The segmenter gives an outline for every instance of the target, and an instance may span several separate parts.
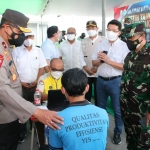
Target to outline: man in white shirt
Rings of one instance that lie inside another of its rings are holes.
[[[52,26],[48,28],[47,31],[47,38],[43,43],[41,47],[41,49],[42,49],[48,65],[50,66],[50,63],[51,59],[55,58],[59,58],[60,57],[59,52],[59,51],[55,45],[55,43],[59,40],[60,34],[60,32],[57,26]]]
[[[25,40],[22,46],[16,48],[12,51],[12,55],[21,81],[23,94],[23,98],[31,102],[33,102],[34,98],[34,94],[36,87],[38,79],[43,73],[43,67],[47,66],[47,64],[45,58],[41,49],[34,46],[33,45],[34,39],[34,35],[31,31],[31,33],[25,33]],[[26,125],[27,124],[22,124],[21,127],[20,137],[19,142],[23,142],[27,132]],[[31,121],[30,123],[30,131],[31,129]]]
[[[112,103],[114,111],[115,117],[115,124],[113,142],[115,144],[119,144],[121,143],[121,139],[120,135],[122,132],[122,128],[123,124],[121,115],[120,106],[120,98],[119,100],[120,92],[120,84],[122,72],[123,68],[124,60],[129,51],[125,42],[122,41],[118,38],[121,33],[121,24],[118,20],[113,20],[108,23],[107,28],[107,34],[108,40],[105,40],[99,43],[94,52],[92,56],[92,63],[94,67],[98,67],[97,74],[98,74],[97,85],[97,98],[98,106],[102,108],[106,109],[107,101],[108,96],[110,96]]]
[[[75,39],[76,33],[76,29],[72,27],[70,27],[69,29],[68,27],[67,34],[67,40],[62,42],[61,43],[59,47],[60,55],[60,57],[63,61],[64,65],[64,69],[65,71],[72,68],[81,68],[82,66],[83,61],[82,56],[81,47],[81,43],[80,41]]]
[[[87,100],[91,101],[92,93],[92,83],[94,86],[94,92],[95,100],[95,104],[97,107],[97,102],[96,87],[96,83],[97,77],[96,73],[97,71],[97,67],[93,67],[92,65],[91,58],[94,51],[99,42],[101,42],[101,41],[106,39],[105,37],[99,36],[97,34],[98,30],[97,23],[95,21],[91,20],[92,21],[88,21],[86,25],[87,30],[87,34],[90,36],[86,38],[81,41],[81,46],[83,53],[83,55],[85,63],[83,67],[83,69],[86,74],[88,78],[89,90],[86,94],[85,97]]]

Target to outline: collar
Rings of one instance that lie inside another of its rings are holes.
[[[77,40],[75,39],[74,43],[71,44],[77,43]],[[67,42],[66,43],[70,44],[68,40],[64,40]]]
[[[136,57],[140,54],[144,55],[147,54],[148,44],[147,42],[141,49],[142,50],[137,51],[139,52],[131,51],[131,58],[136,59]]]
[[[49,38],[47,38],[47,41],[52,44],[56,44]]]
[[[118,38],[115,42],[113,42],[112,46],[117,44],[117,43],[121,41],[119,37]],[[109,41],[108,39],[108,43],[111,45]]]
[[[90,104],[92,104],[87,100],[85,99],[84,101],[80,101],[71,103],[67,106],[69,107],[74,106],[84,106]]]
[[[93,40],[89,38],[92,43],[93,43],[97,40],[98,36],[98,34]]]
[[[49,73],[50,76],[49,77],[54,80],[57,81],[61,79],[63,77],[61,76],[60,78],[56,79],[52,76],[50,72]]]
[[[28,51],[24,45],[24,44],[20,47],[23,49]],[[34,46],[32,44],[32,49],[30,51],[34,49]]]

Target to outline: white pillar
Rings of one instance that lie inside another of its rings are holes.
[[[39,23],[37,23],[37,41],[36,45],[40,46],[40,37],[41,39],[39,32]]]
[[[102,35],[105,36],[106,27],[105,29],[106,16],[105,14],[106,12],[106,0],[102,0]]]

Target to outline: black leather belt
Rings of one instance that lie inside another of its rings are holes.
[[[108,77],[97,76],[100,77],[102,79],[107,81],[115,79],[121,77],[121,75],[118,76]]]

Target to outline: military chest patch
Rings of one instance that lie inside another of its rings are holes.
[[[2,44],[5,50],[7,47],[5,42],[4,42],[2,42]]]
[[[12,81],[15,81],[17,79],[17,75],[14,73],[12,76]]]
[[[4,60],[4,56],[0,54],[0,69],[2,65]]]
[[[7,55],[8,54],[7,50],[4,50],[4,55]]]

